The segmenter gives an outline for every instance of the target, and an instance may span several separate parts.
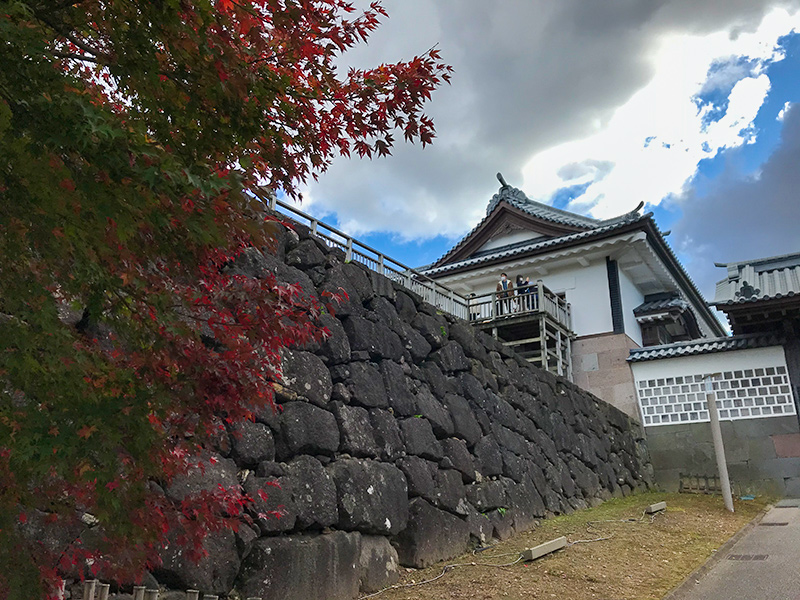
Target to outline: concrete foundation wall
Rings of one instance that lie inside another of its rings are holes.
[[[721,427],[730,477],[735,494],[764,493],[795,497],[800,496],[800,429],[796,416],[721,422]],[[695,475],[717,475],[717,468],[709,422],[645,428],[645,432],[657,483],[668,491],[678,490],[680,472]]]
[[[635,420],[641,421],[635,393],[633,375],[627,360],[630,349],[640,347],[625,334],[602,334],[600,335],[580,337],[572,343],[573,377],[575,384],[588,391],[622,411]]]

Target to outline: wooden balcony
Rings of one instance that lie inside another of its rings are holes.
[[[488,332],[531,362],[547,370],[572,379],[571,342],[573,336],[570,304],[538,281],[521,294],[517,289],[506,292],[496,292],[467,298],[471,323],[477,328]]]

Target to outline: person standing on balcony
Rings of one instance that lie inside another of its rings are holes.
[[[525,312],[531,310],[530,293],[532,291],[530,285],[529,277],[525,277],[524,280],[522,275],[517,275],[516,282],[516,291],[518,298],[520,312]]]
[[[498,315],[501,316],[504,311],[509,312],[510,310],[510,299],[513,295],[513,283],[509,281],[505,272],[502,272],[500,281],[497,284],[496,289],[498,301]]]

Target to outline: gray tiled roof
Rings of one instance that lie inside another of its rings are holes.
[[[718,306],[775,299],[800,295],[800,253],[785,255],[736,263],[718,264],[716,266],[727,268],[727,278],[717,283],[715,296],[713,304]]]
[[[781,337],[771,334],[753,334],[728,337],[695,340],[664,345],[632,349],[627,360],[631,362],[636,362],[712,353],[780,345],[782,341]]]
[[[642,203],[632,211],[615,218],[604,220],[599,220],[566,211],[529,199],[523,191],[507,184],[498,172],[498,178],[502,184],[500,190],[492,196],[487,208],[485,217],[453,247],[444,255],[431,264],[437,264],[449,254],[467,242],[475,232],[483,226],[500,202],[505,201],[511,206],[520,210],[534,217],[557,224],[589,230],[603,228],[621,221],[629,222],[632,216],[636,216],[643,205]],[[498,252],[504,251],[501,247]]]
[[[627,217],[630,213],[607,220],[600,220],[573,213],[542,203],[529,199],[523,191],[515,187],[506,184],[501,186],[500,190],[494,194],[487,206],[486,215],[488,217],[500,202],[505,201],[512,206],[527,213],[532,216],[559,224],[588,229],[600,228]],[[638,212],[639,207],[633,212]]]
[[[522,244],[518,243],[505,247],[497,248],[495,251],[423,271],[427,275],[433,275],[445,273],[460,268],[477,265],[489,261],[504,259],[542,249],[549,249],[581,240],[587,240],[605,234],[628,224],[649,219],[653,213],[642,215],[634,213],[629,213],[623,217],[609,221],[606,225],[584,231],[553,238],[532,240],[528,243]]]
[[[664,311],[673,308],[685,309],[689,306],[687,301],[679,297],[671,298],[645,302],[633,309],[634,314],[637,315],[655,311]]]

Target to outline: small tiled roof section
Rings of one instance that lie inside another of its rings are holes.
[[[726,268],[728,272],[726,278],[716,284],[716,291],[713,305],[722,306],[800,296],[800,252],[785,255],[735,263],[716,263],[716,266]]]
[[[632,310],[636,316],[658,311],[667,311],[671,309],[676,308],[683,310],[687,309],[689,305],[687,301],[679,297],[671,297],[673,298],[661,299],[643,303]]]
[[[702,339],[663,345],[631,349],[627,361],[632,362],[639,362],[721,352],[780,345],[784,341],[779,336],[772,334],[750,334],[728,337],[724,337],[708,339]]]
[[[476,265],[491,260],[510,258],[517,255],[539,250],[561,246],[580,240],[588,240],[594,237],[598,237],[626,225],[637,221],[649,219],[653,213],[641,215],[634,213],[629,213],[622,217],[609,221],[603,226],[568,235],[552,238],[532,240],[528,243],[519,243],[497,249],[491,252],[438,267],[422,270],[427,275],[434,275],[443,273],[463,267]]]

